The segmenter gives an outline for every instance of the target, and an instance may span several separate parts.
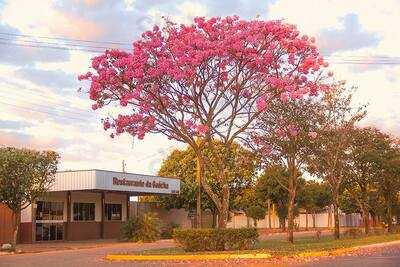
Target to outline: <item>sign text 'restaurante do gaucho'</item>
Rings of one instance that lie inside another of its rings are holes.
[[[121,178],[113,177],[113,185],[129,186],[138,187],[156,188],[163,189],[168,189],[169,187],[168,183],[163,182],[159,181],[153,181],[133,180],[129,180],[125,178],[119,179]]]

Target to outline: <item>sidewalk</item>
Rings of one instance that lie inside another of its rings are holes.
[[[78,241],[56,242],[47,242],[31,244],[18,244],[16,250],[22,253],[36,253],[56,251],[71,250],[89,249],[98,248],[112,248],[117,247],[123,249],[127,249],[139,246],[143,243],[126,242],[122,242],[115,239],[95,239],[97,240]],[[160,240],[155,243],[159,243],[161,247],[168,246],[173,246],[174,242],[171,240]]]

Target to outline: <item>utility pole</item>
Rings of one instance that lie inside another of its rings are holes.
[[[122,160],[122,172],[126,173],[125,172],[125,169],[126,165],[125,160]]]

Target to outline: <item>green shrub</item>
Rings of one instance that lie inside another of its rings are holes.
[[[137,240],[139,241],[148,242],[152,242],[158,240],[160,237],[160,222],[158,218],[155,213],[146,213],[141,219],[141,226],[138,231],[137,234]]]
[[[134,240],[138,231],[141,226],[141,224],[139,218],[131,218],[128,220],[122,225],[121,230],[121,235],[123,240]]]
[[[170,239],[172,238],[174,229],[178,229],[180,226],[180,225],[174,222],[171,222],[171,223],[163,225],[161,228],[161,238],[164,239]]]
[[[392,233],[400,233],[400,225],[393,225],[392,228]]]
[[[258,237],[257,229],[253,228],[241,228],[239,229],[187,229],[183,230],[175,229],[173,235],[174,240],[186,251],[211,251],[234,250],[244,250],[252,248],[256,244]]]
[[[362,236],[364,233],[362,229],[358,228],[351,228],[347,230],[346,230],[344,234],[344,235],[352,238],[356,238]]]
[[[123,225],[121,229],[121,233],[122,237],[126,240],[130,240],[135,242],[139,241],[148,242],[152,242],[158,240],[160,237],[160,221],[154,213],[147,213],[142,216],[144,217],[130,219]]]
[[[388,231],[384,228],[373,228],[370,230],[370,234],[376,235],[380,235],[388,233],[386,232]]]

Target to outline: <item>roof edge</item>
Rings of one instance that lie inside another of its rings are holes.
[[[171,177],[154,175],[143,174],[128,172],[114,171],[99,169],[82,169],[80,170],[71,170],[57,171],[57,173],[61,173],[76,172],[94,171],[107,172],[123,174],[142,175],[140,176],[155,177],[171,179],[182,180],[180,179],[175,177]]]

